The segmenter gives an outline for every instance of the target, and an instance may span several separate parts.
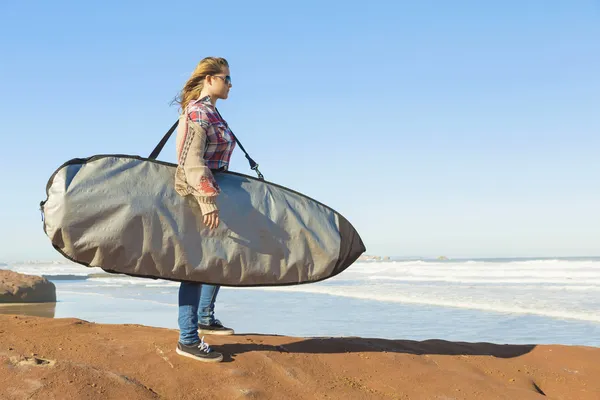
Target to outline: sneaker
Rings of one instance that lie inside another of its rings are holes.
[[[198,333],[204,335],[208,334],[211,335],[230,335],[234,334],[234,330],[230,328],[223,326],[221,322],[217,318],[209,325],[199,323],[199,328]]]
[[[194,359],[205,362],[221,362],[223,359],[223,355],[218,352],[212,351],[209,345],[204,342],[204,337],[202,337],[201,341],[191,345],[186,345],[179,342],[176,349],[177,354]]]

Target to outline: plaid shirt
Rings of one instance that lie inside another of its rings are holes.
[[[192,195],[197,199],[203,215],[217,210],[216,197],[220,192],[220,188],[214,178],[211,170],[220,169],[228,169],[230,158],[235,146],[235,139],[227,124],[219,115],[210,101],[210,97],[206,96],[189,104],[185,112],[180,117],[176,145],[178,164],[175,175],[175,189],[182,196]]]
[[[188,104],[188,115],[191,120],[200,124],[201,127],[205,129],[207,138],[204,158],[206,162],[206,166],[211,169],[228,168],[229,162],[236,143],[234,137],[225,120],[221,118],[212,104],[208,95],[204,97]]]

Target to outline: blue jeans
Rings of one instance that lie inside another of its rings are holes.
[[[180,333],[179,340],[182,344],[190,345],[199,341],[198,330],[198,322],[207,325],[211,324],[214,320],[214,308],[216,299],[220,286],[187,282],[182,282],[179,289],[179,302],[178,321]]]

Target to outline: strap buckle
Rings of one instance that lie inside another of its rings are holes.
[[[260,165],[256,164],[250,168],[256,172],[258,177],[260,180],[264,180],[264,176],[262,174],[259,170],[258,167]]]

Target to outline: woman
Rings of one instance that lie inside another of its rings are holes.
[[[227,99],[229,91],[232,87],[228,62],[224,58],[207,57],[200,62],[184,86],[177,100],[181,108],[176,142],[178,163],[175,178],[175,189],[182,196],[193,195],[198,202],[203,218],[204,224],[210,229],[215,229],[219,224],[218,208],[215,201],[220,190],[213,176],[214,171],[227,170],[231,154],[235,146],[235,140],[226,123],[216,111],[215,104],[218,99]],[[177,353],[200,361],[217,362],[222,361],[223,355],[213,350],[199,338],[199,333],[226,335],[233,334],[233,330],[223,326],[219,320],[214,318],[214,306],[220,286],[186,282],[182,282],[179,291],[179,313],[178,320],[180,332]]]

